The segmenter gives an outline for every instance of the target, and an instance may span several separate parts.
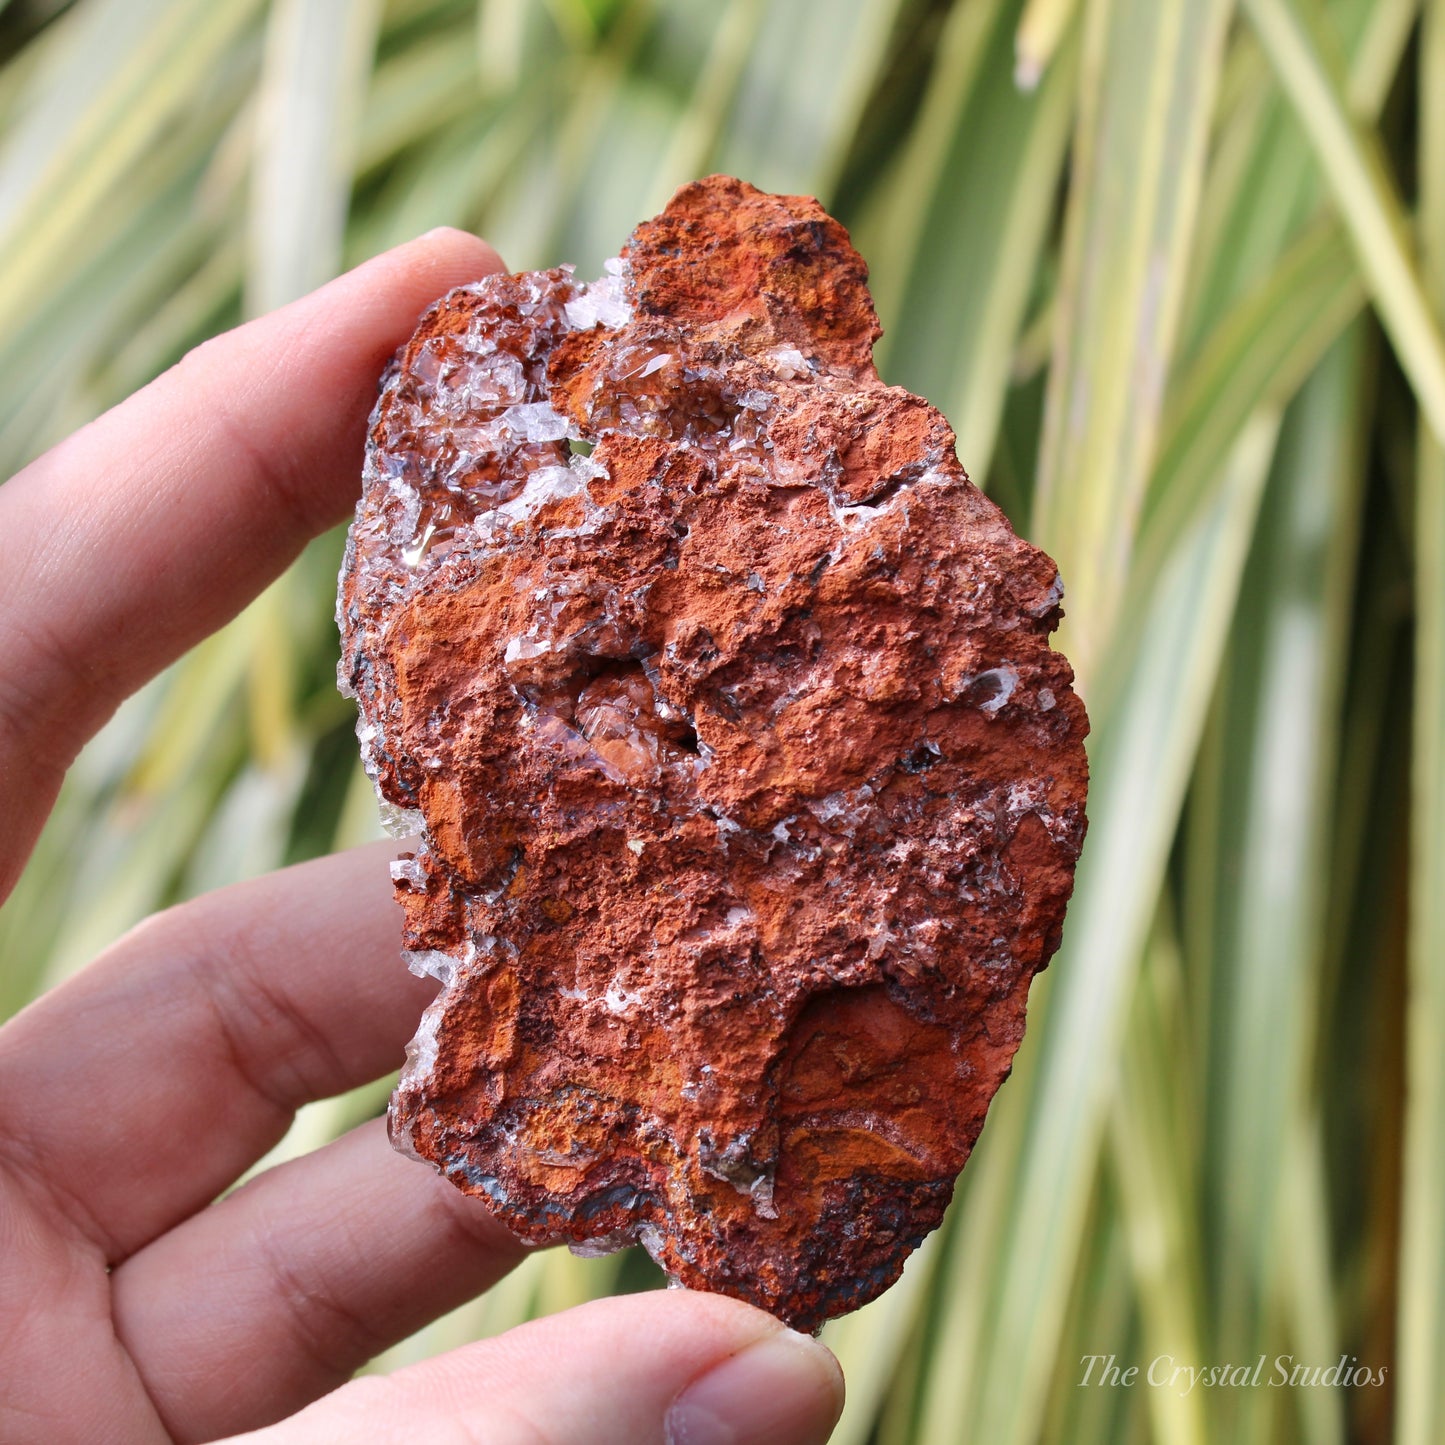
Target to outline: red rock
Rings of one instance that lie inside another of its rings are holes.
[[[342,578],[343,684],[359,697],[364,754],[383,800],[425,822],[425,840],[394,867],[412,964],[446,984],[417,1033],[390,1116],[394,1140],[491,1205],[523,1238],[601,1251],[638,1238],[676,1281],[749,1299],[806,1329],[877,1296],[940,1217],[1022,1035],[1028,983],[1056,948],[1084,826],[1086,715],[1048,638],[1060,618],[1058,573],[968,481],[940,413],[877,377],[870,356],[878,330],[860,257],[819,205],[717,177],[689,186],[629,240],[620,267],[590,287],[563,270],[488,278],[437,303],[387,374],[372,423],[364,486]]]

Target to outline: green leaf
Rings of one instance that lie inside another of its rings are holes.
[[[1192,1086],[1182,960],[1177,937],[1165,910],[1161,910],[1145,957],[1126,1032],[1109,1125],[1110,1161],[1140,1307],[1142,1359],[1196,1362],[1205,1358],[1200,1270],[1201,1244],[1197,1212],[1194,1138],[1199,1122],[1199,1105]],[[1204,1445],[1211,1437],[1208,1392],[1154,1387],[1145,1376],[1153,1438],[1165,1445]]]
[[[1021,95],[1010,78],[1007,64],[1016,6],[1009,5],[994,19],[992,34],[981,38],[971,28],[980,8],[961,6],[931,85],[913,145],[901,161],[900,178],[862,239],[872,257],[872,237],[879,238],[879,306],[886,333],[877,358],[884,377],[931,399],[950,418],[958,439],[958,455],[977,480],[987,476],[1018,338],[1053,215],[1052,199],[1063,163],[1077,81],[1078,44],[1067,43],[1035,95]],[[886,244],[895,227],[914,238],[908,254]],[[997,136],[996,144],[979,146],[979,135]],[[961,92],[968,102],[944,112]]]
[[[1415,661],[1409,939],[1409,991],[1403,1205],[1399,1261],[1399,1372],[1396,1439],[1402,1445],[1430,1445],[1445,1435],[1445,1233],[1439,1225],[1445,1209],[1445,450],[1434,427],[1420,436],[1415,524]],[[1445,2],[1428,0],[1421,51],[1421,227],[1424,259],[1435,317],[1445,316],[1445,42]]]
[[[1054,1351],[1107,1113],[1113,1070],[1140,956],[1164,874],[1164,866],[1233,610],[1242,567],[1277,430],[1277,420],[1266,413],[1251,422],[1230,454],[1226,484],[1206,513],[1182,537],[1139,625],[1124,685],[1105,713],[1095,708],[1091,763],[1090,838],[1078,872],[1065,941],[1055,964],[1044,1018],[1035,1004],[1032,1039],[1039,1074],[1027,1101],[1008,1097],[1006,1114],[1025,1134],[995,1281],[989,1297],[989,1339],[976,1437],[1013,1443],[1030,1439],[1037,1427],[1040,1395]]]
[[[1285,1210],[1287,1173],[1276,1162],[1293,1159],[1310,1126],[1309,1082],[1326,960],[1329,844],[1333,831],[1342,675],[1363,499],[1363,442],[1369,417],[1361,329],[1357,327],[1331,351],[1289,410],[1254,538],[1219,692],[1217,765],[1195,794],[1213,826],[1191,833],[1190,847],[1204,850],[1218,877],[1210,892],[1217,914],[1206,923],[1213,1008],[1208,1067],[1202,1091],[1209,1104],[1204,1177],[1214,1355],[1250,1359],[1289,1351],[1293,1341],[1281,1331],[1276,1302],[1290,1295],[1286,1241],[1298,1246]],[[1276,1437],[1275,1402],[1266,1394],[1239,1393],[1221,1402],[1222,1429],[1233,1439],[1264,1442]],[[1327,1438],[1339,1437],[1344,1424],[1337,1414],[1317,1427]],[[1326,1249],[1314,1263],[1327,1277],[1331,1263]],[[1339,1341],[1325,1338],[1326,1358]]]
[[[1237,302],[1212,330],[1207,343],[1177,379],[1165,413],[1162,441],[1128,583],[1129,613],[1134,612],[1191,516],[1207,505],[1219,480],[1218,459],[1229,448],[1260,405],[1283,407],[1365,301],[1343,233],[1328,223],[1309,230],[1279,261],[1270,275]],[[1108,668],[1100,686],[1109,686]]]
[[[271,11],[258,102],[256,154],[254,163],[250,262],[246,293],[248,311],[261,314],[309,292],[338,274],[358,137],[361,102],[370,75],[380,18],[380,0],[276,0]]]
[[[738,88],[725,131],[708,163],[709,168],[738,175],[765,190],[810,193],[829,198],[888,52],[888,40],[902,0],[832,0],[825,6],[778,2],[764,7],[764,21]]]
[[[74,11],[63,45],[53,48],[47,67],[32,77],[33,89],[22,120],[13,128],[0,155],[0,334],[28,316],[60,258],[97,226],[98,213],[178,113],[213,89],[225,55],[255,17],[258,0],[140,0],[102,0]]]
[[[1052,60],[1070,23],[1079,7],[1080,0],[1030,0],[1019,22],[1015,42],[1016,61],[1015,79],[1020,89],[1031,90],[1036,87]]]
[[[1229,5],[1228,0],[1093,0],[1086,9],[1080,120],[1076,136],[1054,349],[1035,506],[1035,537],[1058,561],[1072,601],[1062,642],[1086,682],[1108,641],[1150,472],[1181,305]]]
[[[1377,310],[1436,439],[1445,442],[1445,340],[1426,300],[1414,260],[1403,208],[1377,138],[1357,125],[1350,116],[1339,75],[1329,61],[1330,43],[1314,0],[1242,0],[1275,71],[1307,133],[1355,249],[1357,259]]]
[[[882,1296],[851,1315],[828,1322],[822,1333],[823,1342],[833,1351],[843,1369],[848,1387],[844,1412],[830,1439],[830,1445],[868,1445],[886,1391],[894,1382],[911,1335],[913,1322],[921,1315],[944,1248],[944,1239],[935,1233],[907,1262],[901,1279]]]

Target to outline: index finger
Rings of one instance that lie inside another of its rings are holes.
[[[233,616],[291,562],[308,540],[343,517],[359,493],[365,424],[383,364],[411,332],[424,306],[451,288],[502,268],[490,246],[462,232],[442,229],[376,258],[299,301],[206,343],[154,382],[37,460],[0,489],[0,793],[9,824],[0,851],[0,900],[13,884],[76,751],[123,699],[190,646]]]

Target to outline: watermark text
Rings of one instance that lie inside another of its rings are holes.
[[[1113,1354],[1083,1355],[1077,1387],[1133,1388],[1140,1385],[1170,1390],[1185,1398],[1197,1389],[1286,1388],[1341,1388],[1383,1386],[1389,1367],[1363,1365],[1355,1355],[1342,1355],[1335,1361],[1323,1364],[1305,1362],[1290,1354],[1262,1355],[1251,1361],[1193,1364],[1166,1353],[1155,1356],[1146,1363],[1126,1363]]]

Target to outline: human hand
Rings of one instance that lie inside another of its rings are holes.
[[[763,1442],[778,1445],[826,1439],[841,1404],[841,1376],[826,1350],[738,1301],[674,1291],[604,1299],[391,1375],[342,1382],[378,1351],[493,1283],[523,1252],[479,1203],[389,1149],[379,1120],[211,1202],[282,1137],[297,1107],[380,1076],[395,1066],[434,985],[411,978],[397,961],[399,934],[383,847],[319,860],[209,895],[147,920],[78,976],[0,1028],[0,1437],[9,1442],[199,1440],[282,1421],[248,1438],[280,1445],[325,1441]],[[461,232],[437,232],[380,257],[294,305],[215,340],[0,488],[0,721],[0,899],[12,888],[70,762],[125,696],[232,615],[355,502],[365,423],[380,369],[431,298],[501,266],[491,249]]]

